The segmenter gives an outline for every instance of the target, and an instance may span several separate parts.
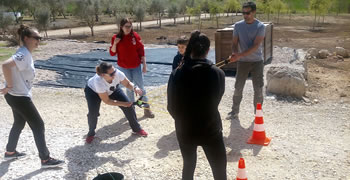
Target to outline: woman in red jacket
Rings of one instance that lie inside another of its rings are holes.
[[[118,34],[116,34],[112,37],[110,51],[110,55],[113,56],[117,55],[117,59],[118,69],[122,71],[129,80],[135,84],[142,90],[143,94],[143,101],[147,102],[148,100],[146,96],[146,92],[144,88],[143,77],[143,73],[147,73],[147,68],[145,56],[144,46],[139,35],[133,31],[132,26],[132,22],[127,18],[123,18],[120,23],[120,29]],[[144,113],[145,117],[154,118],[154,115],[150,109],[149,103],[145,107]],[[127,95],[131,102],[135,101],[133,92],[127,89]],[[141,68],[141,63],[143,64],[142,69]]]

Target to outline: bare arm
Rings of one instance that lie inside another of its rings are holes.
[[[142,90],[137,87],[126,78],[122,81],[121,80],[121,84],[127,88],[133,91],[135,91],[136,95],[140,95],[140,97],[143,93]]]
[[[11,58],[7,60],[2,64],[2,69],[7,86],[3,89],[0,90],[1,93],[3,94],[7,94],[9,90],[13,87],[12,77],[11,70],[12,67],[16,66],[16,64],[12,58]]]
[[[251,54],[257,50],[264,39],[264,36],[257,36],[252,47],[241,53],[238,53],[238,49],[237,49],[236,53],[234,47],[234,46],[237,47],[238,48],[238,42],[237,40],[237,44],[236,46],[234,44],[233,47],[234,53],[233,53],[230,61],[233,62],[237,61],[238,60],[243,57],[247,56]]]
[[[130,102],[123,102],[115,100],[110,99],[107,93],[107,92],[103,93],[98,93],[99,96],[104,103],[109,105],[118,106],[129,107],[133,104]]]
[[[115,38],[115,40],[114,40],[112,45],[111,50],[113,53],[116,53],[116,49],[118,42],[119,44],[120,38]]]
[[[239,40],[238,36],[234,36],[233,39],[232,47],[232,51],[234,54],[238,53],[238,40]]]

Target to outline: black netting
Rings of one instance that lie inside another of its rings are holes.
[[[82,54],[60,55],[55,56],[48,60],[39,60],[35,61],[35,67],[39,69],[46,69],[55,71],[62,75],[60,79],[53,81],[40,82],[41,85],[61,86],[68,87],[72,87],[81,88],[85,86],[87,80],[95,74],[95,68],[101,61],[105,61],[113,63],[116,67],[116,57],[109,56],[109,52],[103,50],[95,50],[90,52]],[[156,86],[167,83],[172,67],[172,63],[173,59],[177,52],[177,48],[155,48],[153,49],[145,49],[148,71],[144,76],[144,80],[145,86]],[[207,59],[214,60],[215,55],[214,50],[211,50]]]

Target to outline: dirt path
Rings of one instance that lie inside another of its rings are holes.
[[[90,36],[91,31],[89,27],[85,27],[69,28],[54,30],[47,31],[49,37],[65,37],[69,36],[69,30],[71,30],[71,35],[73,36],[85,34],[89,34]],[[110,30],[112,32],[117,31],[117,27],[118,28],[116,24],[110,24],[108,25],[102,25],[94,26],[94,32],[97,33],[100,31],[106,31]],[[152,20],[154,21],[150,21],[142,22],[142,27],[145,27],[157,25],[157,20]],[[163,25],[167,24],[170,24],[174,22],[174,19],[165,18],[161,21]],[[203,14],[202,13],[201,18],[205,19],[209,19],[209,14]],[[181,18],[176,18],[176,22],[184,22],[184,18],[180,17]],[[134,29],[139,23],[134,22],[136,23],[133,23]],[[198,17],[191,17],[191,21],[192,20],[198,19]],[[188,21],[188,17],[186,18],[186,21]],[[222,13],[221,16],[223,15]]]

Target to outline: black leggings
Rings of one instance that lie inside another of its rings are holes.
[[[26,123],[26,121],[32,130],[37,148],[39,152],[40,159],[45,160],[49,158],[49,151],[46,145],[45,136],[45,130],[44,123],[40,115],[32,101],[31,98],[23,96],[13,96],[9,94],[5,94],[5,98],[7,102],[10,106],[12,110],[14,118],[14,122],[11,130],[9,135],[8,142],[6,149],[9,152],[14,152],[16,149],[20,134]]]
[[[179,137],[179,144],[181,152],[183,159],[183,163],[182,180],[193,180],[193,177],[196,165],[197,155],[197,147],[201,145],[203,149],[211,167],[213,175],[215,180],[227,180],[226,170],[227,160],[226,156],[226,152],[222,132],[212,137],[211,137],[203,143],[196,144],[190,141],[190,137],[183,141]]]
[[[85,95],[87,102],[89,111],[87,117],[88,117],[88,121],[89,129],[88,136],[93,136],[95,135],[95,131],[100,113],[99,112],[100,108],[101,100],[98,94],[91,89],[90,87],[86,86],[84,92],[85,90]],[[135,110],[133,106],[129,107],[125,107],[119,106],[119,107],[123,112],[128,120],[131,127],[134,132],[137,132],[141,130],[141,125],[137,122],[137,118]],[[116,89],[109,97],[111,99],[124,102],[129,102],[128,98],[124,93],[123,91],[118,85]]]

